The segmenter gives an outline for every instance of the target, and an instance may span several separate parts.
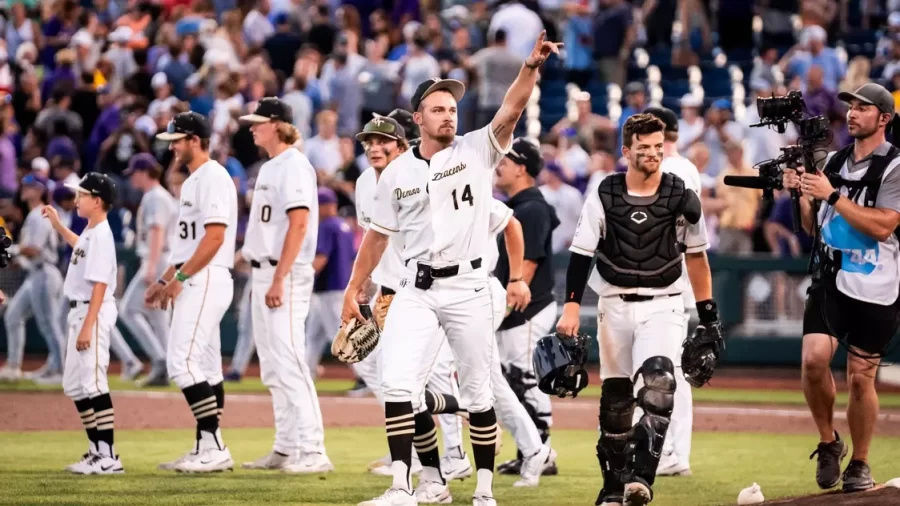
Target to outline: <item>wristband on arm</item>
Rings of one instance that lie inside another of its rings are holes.
[[[697,302],[696,306],[699,318],[702,323],[706,323],[713,322],[718,320],[717,304],[713,299]]]

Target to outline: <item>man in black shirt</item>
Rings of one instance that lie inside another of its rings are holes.
[[[510,150],[496,168],[496,187],[510,197],[506,204],[514,211],[514,217],[522,224],[525,247],[523,275],[532,293],[532,300],[525,310],[510,312],[500,326],[497,335],[501,361],[507,380],[533,420],[541,435],[542,443],[549,445],[550,427],[552,423],[550,397],[538,389],[532,363],[534,345],[539,339],[552,331],[557,313],[557,306],[553,295],[552,232],[560,223],[553,208],[548,204],[535,184],[535,179],[543,168],[543,161],[538,146],[522,137],[514,140]],[[499,235],[499,254],[495,275],[503,286],[509,283],[509,264],[503,235]],[[500,474],[519,474],[523,455],[519,452],[517,459],[497,466]],[[542,474],[557,474],[554,462]]]

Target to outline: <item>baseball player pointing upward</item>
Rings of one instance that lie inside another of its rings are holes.
[[[377,185],[371,227],[364,237],[344,299],[343,320],[360,319],[357,297],[386,249],[389,236],[397,234],[403,238],[403,257],[408,273],[389,310],[382,339],[382,382],[388,443],[392,456],[393,484],[384,494],[360,506],[402,506],[418,504],[410,482],[411,445],[415,439],[423,467],[422,480],[442,484],[434,425],[420,416],[425,381],[442,342],[436,329],[442,327],[458,361],[462,404],[468,406],[470,429],[477,479],[473,502],[474,506],[495,506],[492,487],[497,425],[490,379],[493,352],[493,314],[487,273],[482,264],[492,238],[489,231],[492,202],[491,170],[508,150],[514,128],[534,88],[540,66],[552,52],[558,52],[558,45],[545,41],[542,33],[492,123],[460,138],[456,137],[457,103],[465,93],[464,85],[458,81],[436,79],[419,84],[412,98],[414,118],[421,131],[421,144],[399,156],[385,169]],[[522,310],[531,298],[519,264],[510,273],[507,304]]]
[[[255,144],[266,150],[270,158],[261,167],[256,181],[244,247],[242,253],[252,266],[252,330],[260,361],[262,380],[272,394],[276,428],[275,443],[271,453],[242,467],[253,469],[281,469],[288,472],[310,473],[331,471],[333,467],[325,453],[323,423],[315,388],[305,356],[306,350],[305,322],[308,315],[314,277],[312,262],[315,256],[318,220],[318,203],[315,171],[304,154],[292,146],[299,138],[299,133],[291,123],[293,116],[289,106],[277,98],[270,97],[261,99],[254,113],[241,117],[241,121],[250,122]]]
[[[174,306],[167,352],[167,370],[170,378],[181,390],[197,421],[197,437],[194,449],[179,460],[160,466],[182,472],[211,472],[233,469],[233,463],[230,452],[223,442],[218,422],[224,405],[224,396],[219,327],[221,319],[232,302],[233,282],[229,269],[233,268],[237,217],[237,196],[233,182],[224,167],[209,157],[210,127],[205,117],[195,112],[179,113],[169,124],[167,131],[158,135],[161,140],[169,141],[177,166],[186,165],[190,174],[181,187],[179,209],[169,266],[159,281],[148,289],[145,299],[149,305],[158,305],[165,309],[171,302]]]

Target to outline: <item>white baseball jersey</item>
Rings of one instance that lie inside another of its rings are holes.
[[[492,200],[492,170],[510,147],[500,147],[489,125],[483,128],[456,138],[450,146],[438,152],[428,161],[417,156],[418,149],[414,148],[405,152],[387,166],[378,182],[375,198],[375,209],[371,224],[374,230],[389,235],[400,232],[404,240],[403,260],[417,259],[437,265],[453,265],[485,256],[490,238],[489,223]]]
[[[19,247],[34,247],[40,249],[40,256],[31,260],[36,264],[44,263],[56,265],[59,260],[58,245],[59,247],[59,236],[54,230],[49,220],[45,219],[42,215],[41,205],[31,210],[26,217],[22,227],[19,243]]]
[[[79,237],[73,249],[69,266],[64,283],[64,294],[69,301],[90,301],[92,294],[94,283],[105,283],[107,287],[104,298],[104,302],[113,302],[117,284],[117,276],[118,268],[114,238],[108,222],[105,220],[92,228],[85,229]]]
[[[688,159],[679,155],[666,158],[662,161],[661,168],[662,172],[668,172],[678,176],[685,182],[686,187],[692,190],[700,197],[702,185],[699,172],[695,165]],[[686,308],[693,308],[696,304],[696,300],[691,286],[686,266],[683,262],[681,279],[684,289],[682,296]]]
[[[173,236],[172,252],[168,263],[176,265],[183,263],[190,259],[205,234],[205,224],[226,224],[225,240],[209,264],[233,269],[236,238],[237,214],[237,195],[234,183],[224,167],[214,160],[209,160],[201,166],[185,180],[182,186],[178,218]]]
[[[263,164],[256,179],[252,202],[242,255],[249,260],[264,262],[271,260],[279,261],[289,224],[288,212],[294,209],[305,208],[309,210],[307,228],[300,251],[295,260],[295,264],[311,264],[315,256],[318,231],[318,201],[316,172],[305,155],[295,148],[291,147]]]
[[[605,235],[605,211],[602,205],[598,192],[593,192],[587,196],[570,248],[571,252],[583,255],[593,256],[600,240]],[[623,294],[634,294],[651,296],[680,294],[691,290],[686,274],[683,272],[680,279],[668,286],[659,288],[633,287],[622,287],[609,284],[594,269],[589,280],[589,286],[601,297]],[[686,245],[686,253],[695,253],[705,251],[709,248],[705,218],[701,215],[700,220],[695,225],[687,224],[683,217],[678,217],[676,225],[676,237]],[[686,182],[686,186],[699,192],[693,184]]]
[[[164,240],[163,245],[163,252],[168,253],[172,234],[176,227],[176,219],[178,215],[178,204],[175,198],[164,188],[160,185],[156,185],[143,195],[137,213],[136,234],[137,238],[136,245],[136,254],[143,259],[147,257],[150,248],[149,239],[151,229],[158,226],[162,227]]]
[[[388,245],[379,263],[371,275],[372,281],[379,286],[385,286],[396,291],[400,288],[400,282],[406,275],[406,269],[402,255],[404,247],[404,238],[399,234],[390,235]],[[356,203],[358,223],[366,230],[370,229],[374,209],[378,175],[374,168],[370,167],[361,174],[356,183]]]

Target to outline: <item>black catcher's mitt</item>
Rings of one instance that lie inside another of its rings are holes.
[[[691,335],[684,341],[681,363],[682,371],[687,382],[694,387],[700,388],[706,384],[712,377],[720,354],[725,348],[724,334],[718,321],[714,321],[699,324]]]

